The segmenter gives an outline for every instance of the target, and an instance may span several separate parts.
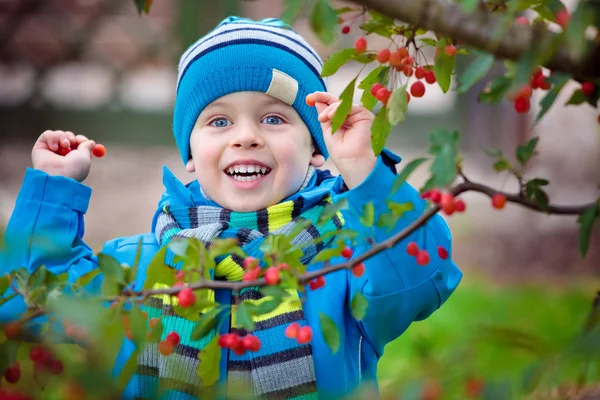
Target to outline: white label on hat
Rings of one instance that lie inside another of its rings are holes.
[[[294,102],[298,92],[298,82],[294,78],[278,70],[273,69],[271,82],[266,94],[278,99],[291,106]]]

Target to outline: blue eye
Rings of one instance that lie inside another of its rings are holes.
[[[263,119],[263,122],[267,124],[271,124],[275,125],[283,123],[283,119],[277,116],[273,115],[269,116],[268,116]]]
[[[215,127],[225,127],[229,126],[230,121],[228,119],[224,118],[217,118],[211,122],[211,125]]]

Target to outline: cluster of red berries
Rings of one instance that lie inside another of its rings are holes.
[[[465,212],[466,209],[466,205],[462,199],[456,199],[452,193],[446,192],[442,192],[437,189],[433,189],[423,193],[421,196],[424,199],[430,199],[434,204],[439,204],[442,210],[445,214],[449,216],[456,212]]]
[[[52,352],[41,346],[34,346],[30,351],[30,360],[33,361],[35,370],[39,372],[47,372],[53,375],[57,375],[63,372],[64,367],[62,361],[56,358]],[[21,376],[21,370],[19,361],[16,361],[4,371],[4,377],[7,382],[13,384],[18,382]]]
[[[92,149],[92,153],[95,157],[99,158],[103,157],[106,153],[106,149],[104,145],[100,144],[96,144]],[[56,153],[62,156],[65,156],[72,151],[76,149],[77,149],[78,145],[76,143],[72,148],[70,147],[66,148],[62,147],[59,148]]]
[[[263,272],[259,265],[259,261],[253,257],[246,257],[243,262],[243,266],[245,270],[243,281],[248,281],[255,280],[259,278]],[[289,269],[289,265],[285,263],[281,263],[276,266],[269,267],[264,272],[264,276],[265,280],[268,285],[275,285],[279,283],[280,279],[280,271]]]
[[[542,68],[538,67],[534,72],[529,83],[525,84],[515,92],[507,95],[507,98],[513,102],[515,111],[519,113],[527,113],[530,109],[530,99],[535,89],[547,90],[551,89],[551,85],[547,80],[548,76],[544,75]]]
[[[180,342],[180,337],[178,333],[173,331],[166,335],[165,339],[159,342],[159,351],[163,356],[167,356],[171,355],[174,349]]]
[[[256,336],[251,334],[247,334],[242,337],[234,333],[230,333],[228,334],[224,334],[219,337],[218,343],[221,348],[227,348],[233,350],[236,355],[243,355],[247,351],[256,352],[260,350],[261,346],[260,339]]]
[[[300,344],[309,343],[312,339],[313,333],[311,327],[307,325],[302,327],[296,322],[291,324],[286,328],[285,332],[285,336],[291,339],[295,339]]]
[[[362,262],[358,263],[352,267],[352,271],[353,275],[357,277],[361,277],[364,274],[365,268],[364,264]],[[350,247],[346,247],[342,250],[341,254],[343,258],[350,259],[353,255],[353,251]]]

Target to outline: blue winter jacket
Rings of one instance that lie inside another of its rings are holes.
[[[327,283],[321,290],[307,290],[304,314],[314,333],[312,342],[317,386],[321,398],[342,397],[366,382],[376,384],[377,361],[383,354],[385,345],[400,336],[412,322],[424,319],[442,305],[459,284],[463,274],[451,260],[451,236],[445,221],[436,215],[428,223],[393,248],[378,254],[365,262],[366,271],[359,279],[345,269],[326,276]],[[90,188],[69,178],[50,176],[38,170],[28,169],[5,234],[6,250],[0,256],[0,269],[3,274],[24,266],[32,272],[41,264],[57,275],[67,271],[70,282],[97,267],[97,258],[84,240],[84,218],[91,195]],[[335,201],[341,198],[347,199],[348,209],[344,211],[345,227],[359,232],[361,238],[380,242],[407,226],[423,212],[425,203],[414,188],[406,183],[389,198],[396,173],[395,165],[401,158],[386,149],[379,158],[376,167],[362,184],[351,190],[346,189],[341,177],[334,177],[321,171],[313,177],[308,187],[289,198],[318,196],[327,191],[331,192]],[[197,205],[208,203],[200,194],[197,181],[185,186],[165,168],[164,181],[166,191],[161,200],[152,224],[152,232],[136,236],[119,238],[106,242],[101,252],[115,257],[119,262],[133,264],[138,241],[142,239],[143,247],[136,287],[141,289],[148,263],[159,249],[154,232],[156,216],[165,203]],[[362,226],[357,216],[363,214],[363,206],[369,202],[374,205],[375,216],[388,211],[386,199],[401,203],[411,201],[415,210],[406,213],[399,219],[393,229]],[[319,312],[329,314],[340,329],[341,344],[335,355],[324,341],[319,324]],[[15,319],[25,308],[22,298],[17,297],[0,307],[0,323]],[[415,241],[430,252],[431,260],[427,266],[418,266],[415,258],[406,253],[406,243]],[[360,292],[369,300],[365,317],[359,322],[352,317],[350,305],[355,292]],[[116,377],[134,348],[134,344],[125,338],[113,370]],[[223,349],[220,368],[220,380],[226,380],[227,349]],[[133,378],[122,396],[127,399],[133,399],[135,383]],[[449,250],[450,256],[443,261],[436,252],[439,244]],[[221,290],[216,293],[218,301],[228,302],[231,294]],[[363,244],[355,248],[355,255],[365,251],[370,247],[364,239]],[[99,292],[101,281],[97,279],[90,283],[90,290]],[[47,254],[48,240],[58,251]],[[321,263],[314,263],[309,270],[321,268]],[[332,263],[343,261],[333,258]]]

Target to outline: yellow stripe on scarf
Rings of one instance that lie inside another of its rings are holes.
[[[257,316],[253,316],[252,320],[256,323],[270,319],[276,316],[285,314],[300,310],[301,308],[301,303],[297,291],[292,289],[286,289],[289,295],[281,302],[277,308],[270,312]],[[238,328],[242,327],[237,322],[236,316],[237,312],[237,305],[232,305],[231,311],[232,321],[236,321],[232,325],[232,327]],[[245,300],[245,302],[255,305],[271,300],[272,296],[266,296],[257,300]]]
[[[277,205],[269,209],[268,216],[268,227],[270,233],[282,227],[288,223],[292,221],[292,214],[294,207],[294,201],[288,201]]]

